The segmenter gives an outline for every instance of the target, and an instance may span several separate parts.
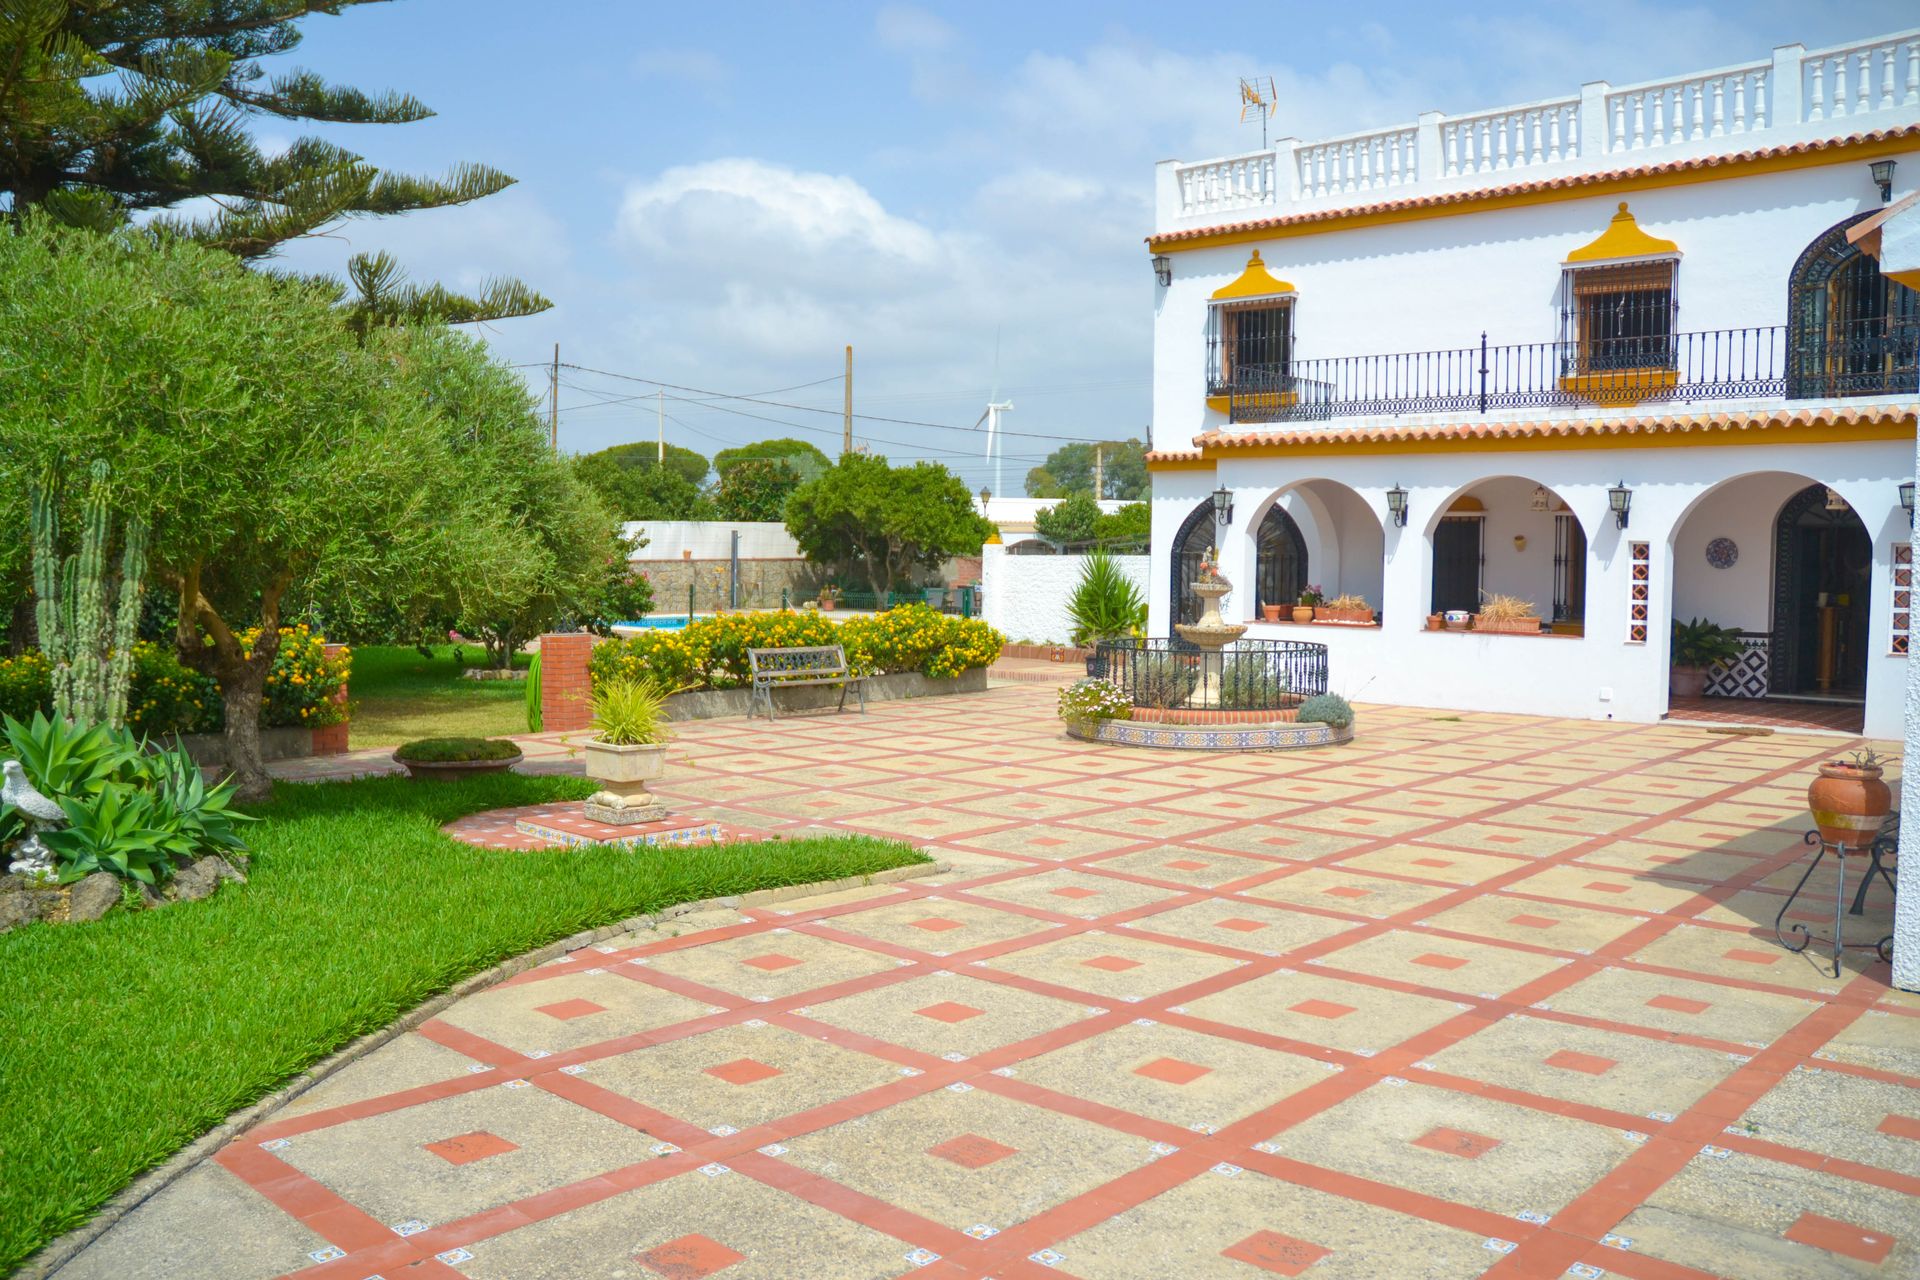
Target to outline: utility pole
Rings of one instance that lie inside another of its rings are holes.
[[[1104,497],[1103,474],[1103,445],[1096,444],[1095,479],[1095,491],[1094,495],[1097,501]]]
[[[853,348],[849,343],[845,349],[844,404],[843,419],[843,453],[853,453]]]
[[[550,378],[550,399],[549,412],[550,434],[550,445],[557,453],[557,431],[559,372],[559,343],[556,341]]]
[[[662,388],[657,393],[657,464],[664,466],[664,392]]]

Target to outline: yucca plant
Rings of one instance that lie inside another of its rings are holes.
[[[1071,639],[1076,646],[1090,646],[1105,640],[1128,636],[1145,627],[1148,606],[1139,586],[1121,569],[1114,557],[1103,551],[1095,551],[1085,556],[1080,579],[1066,609],[1072,624]]]
[[[646,678],[631,679],[617,678],[595,683],[592,696],[593,710],[592,726],[599,742],[614,746],[656,745],[665,743],[671,736],[665,717],[665,702],[673,691],[660,683]]]

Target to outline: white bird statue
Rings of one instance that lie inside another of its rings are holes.
[[[26,875],[38,879],[50,875],[54,869],[51,854],[39,840],[38,829],[41,825],[64,824],[67,816],[60,806],[33,788],[18,760],[6,760],[0,767],[4,782],[0,784],[0,801],[13,807],[29,820],[30,834],[15,850],[16,857],[8,867],[9,873]]]

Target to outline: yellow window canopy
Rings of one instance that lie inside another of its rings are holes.
[[[1650,235],[1641,229],[1625,201],[1621,201],[1607,228],[1598,238],[1570,253],[1564,266],[1591,265],[1598,263],[1659,258],[1678,258],[1681,252],[1675,242]]]
[[[1244,270],[1238,278],[1211,294],[1212,301],[1229,301],[1265,297],[1292,296],[1297,292],[1292,284],[1276,278],[1269,272],[1257,248],[1252,253]]]

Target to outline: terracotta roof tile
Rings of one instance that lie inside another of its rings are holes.
[[[1699,414],[1659,413],[1617,418],[1581,418],[1430,425],[1366,423],[1334,428],[1317,427],[1259,431],[1223,431],[1204,436],[1199,450],[1150,452],[1148,462],[1184,461],[1227,454],[1240,449],[1294,445],[1354,444],[1611,436],[1697,434],[1780,430],[1819,424],[1836,426],[1913,424],[1920,419],[1920,404],[1879,405],[1738,410]]]
[[[1162,233],[1146,236],[1148,245],[1158,246],[1218,235],[1316,223],[1394,211],[1472,203],[1522,193],[1584,187],[1651,175],[1709,169],[1767,158],[1812,153],[1860,144],[1907,138],[1920,139],[1920,123],[1905,126],[1728,153],[1680,159],[1663,163],[1564,175],[1558,177],[1403,198]]]

